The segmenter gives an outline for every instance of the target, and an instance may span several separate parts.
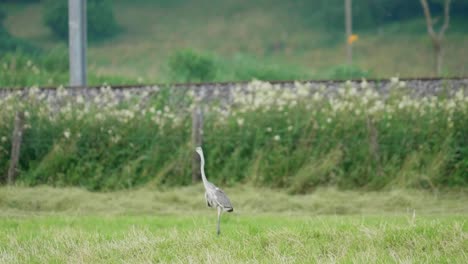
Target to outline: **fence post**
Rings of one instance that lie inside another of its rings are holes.
[[[24,125],[24,111],[18,111],[15,116],[14,129],[12,137],[12,141],[11,156],[10,164],[7,176],[7,180],[10,185],[14,183],[17,172],[17,168],[20,154],[20,149],[22,140]]]
[[[194,148],[202,145],[203,133],[203,112],[201,107],[199,103],[193,108],[192,117],[192,142],[193,146],[192,151],[193,151],[192,162],[192,183],[198,182],[201,178],[200,167],[200,161],[198,155],[194,150]]]

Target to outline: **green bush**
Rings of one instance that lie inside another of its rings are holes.
[[[168,62],[171,78],[171,80],[175,81],[190,82],[197,82],[210,81],[214,80],[216,76],[216,72],[215,61],[213,57],[209,55],[196,52],[192,50],[188,49],[186,50],[182,50],[175,53],[170,57]]]
[[[6,29],[3,25],[3,22],[6,17],[6,13],[2,10],[0,8],[0,52],[3,53],[15,51],[20,51],[30,53],[36,53],[40,51],[41,50],[30,43],[22,39],[17,38],[11,35]]]
[[[119,30],[119,28],[116,22],[112,8],[112,2],[108,0],[87,0],[87,33],[90,41],[97,41],[111,37],[117,34]],[[45,23],[52,31],[55,35],[61,39],[66,40],[68,39],[68,1],[56,0],[49,0],[45,2],[45,8],[44,19]]]
[[[229,184],[248,182],[259,185],[286,188],[294,193],[306,193],[319,186],[336,186],[347,189],[355,188],[376,189],[397,187],[424,188],[432,189],[451,186],[466,187],[468,183],[466,172],[468,161],[468,103],[467,96],[460,92],[452,98],[429,96],[424,98],[412,96],[411,87],[403,88],[401,83],[396,83],[387,96],[381,96],[372,87],[346,83],[332,99],[326,97],[329,91],[318,89],[311,92],[301,84],[291,89],[277,89],[269,84],[256,81],[248,86],[245,93],[236,88],[231,97],[233,104],[228,106],[214,102],[205,104],[203,143],[207,160],[206,169],[209,178],[215,182]],[[6,171],[9,155],[12,126],[15,112],[20,108],[28,112],[21,153],[19,181],[30,185],[42,184],[82,186],[94,190],[111,190],[146,185],[185,185],[191,183],[191,107],[194,97],[184,89],[173,89],[164,87],[150,94],[128,95],[125,101],[116,104],[116,98],[122,97],[110,90],[102,89],[101,94],[93,96],[92,100],[66,95],[67,90],[60,90],[60,103],[51,103],[32,89],[27,97],[0,97],[0,171]]]

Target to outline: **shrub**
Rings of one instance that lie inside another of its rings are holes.
[[[321,185],[348,188],[378,189],[395,186],[401,187],[438,188],[448,186],[467,187],[466,171],[468,163],[468,98],[461,90],[452,97],[432,96],[418,97],[412,88],[395,82],[387,95],[379,94],[372,84],[365,86],[354,83],[344,85],[332,96],[329,90],[297,84],[289,89],[280,89],[268,83],[256,81],[249,84],[244,91],[236,88],[230,98],[232,104],[226,105],[215,102],[205,104],[203,143],[206,150],[206,171],[213,182],[223,183],[251,182],[259,185],[287,188],[293,193],[306,193]],[[134,94],[104,89],[93,95],[92,100],[61,89],[55,101],[38,93],[38,89],[31,89],[26,96],[17,95],[0,97],[0,157],[8,157],[15,113],[19,108],[27,111],[27,124],[21,149],[19,181],[31,185],[42,184],[82,186],[94,190],[105,190],[134,187],[150,183],[156,185],[183,185],[191,183],[191,106],[195,97],[185,89],[173,89],[165,87],[153,87],[153,92]],[[0,171],[5,171],[9,158],[0,158]]]
[[[111,1],[105,0],[87,0],[87,30],[89,41],[96,41],[111,37],[118,33],[119,29],[113,13]],[[44,19],[45,23],[57,37],[64,40],[68,39],[68,1],[52,0],[45,1],[45,8]]]
[[[188,49],[179,51],[172,55],[169,59],[169,67],[171,78],[171,80],[176,81],[188,82],[199,81],[210,81],[214,80],[216,76],[216,72],[215,61],[213,57],[209,55],[195,52],[195,51]]]
[[[6,17],[6,13],[2,10],[0,8],[0,52],[4,53],[18,50],[29,53],[36,53],[40,51],[39,48],[36,47],[30,43],[22,39],[17,38],[13,36],[4,28],[3,23],[3,22]]]

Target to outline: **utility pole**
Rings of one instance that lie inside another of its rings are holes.
[[[345,0],[345,19],[346,39],[346,46],[347,58],[347,62],[350,66],[352,63],[352,42],[349,41],[351,37],[352,33],[352,5],[351,0]]]
[[[68,0],[69,34],[69,54],[70,86],[86,86],[87,81],[86,70],[86,51],[87,35],[86,0]]]

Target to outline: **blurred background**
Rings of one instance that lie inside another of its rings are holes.
[[[408,77],[422,77],[435,76],[433,44],[428,34],[421,1],[415,0],[370,0],[352,1],[352,39],[345,36],[345,0],[260,0],[256,1],[238,0],[220,0],[216,1],[200,0],[87,0],[88,29],[88,72],[90,85],[115,84],[177,82],[192,81],[234,81],[258,79],[265,80],[310,79],[387,78],[391,76]],[[67,0],[0,0],[0,59],[4,66],[0,78],[0,86],[55,85],[68,84],[68,33]],[[443,40],[443,64],[439,76],[466,76],[468,71],[468,0],[453,0],[450,6],[450,21]],[[443,24],[444,0],[428,0],[435,32],[439,31]],[[353,42],[353,62],[346,61],[346,42]],[[189,72],[187,68],[196,68],[195,73]]]

